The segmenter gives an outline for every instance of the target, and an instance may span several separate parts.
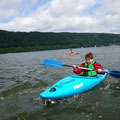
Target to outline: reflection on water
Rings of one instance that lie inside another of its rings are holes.
[[[64,64],[70,64],[68,65],[76,64],[78,65],[84,61],[84,56],[88,51],[93,52],[95,56],[95,60],[102,64],[105,69],[109,69],[109,71],[114,70],[120,70],[120,46],[111,46],[107,47],[83,48],[73,50],[80,53],[80,55],[69,56],[66,52],[70,50],[67,49],[33,52],[15,53],[3,54],[0,55],[0,116],[1,120],[40,120],[74,120],[74,119],[78,120],[82,119],[83,120],[95,120],[99,119],[104,120],[119,120],[120,109],[120,80],[112,77],[108,75],[105,81],[100,84],[90,91],[82,94],[76,95],[72,97],[64,99],[57,100],[55,104],[48,106],[45,105],[39,95],[43,90],[52,85],[62,78],[72,74],[72,68],[62,67],[51,67],[42,65],[44,59],[53,59],[61,61]]]

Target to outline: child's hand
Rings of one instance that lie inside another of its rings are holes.
[[[74,69],[76,69],[76,65],[72,65]]]
[[[102,69],[98,69],[98,73],[102,73],[104,71]]]

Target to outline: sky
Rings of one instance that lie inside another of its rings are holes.
[[[18,32],[16,31],[25,32],[37,31],[40,32],[67,32],[88,33],[109,33],[120,34],[120,0],[0,0],[0,30],[13,31]]]

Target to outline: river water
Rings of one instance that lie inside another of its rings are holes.
[[[84,61],[84,55],[88,52],[93,52],[95,56],[95,60],[102,64],[103,68],[110,70],[108,71],[116,70],[120,71],[120,46],[111,46],[107,47],[96,47],[84,48],[74,49],[75,52],[79,52],[81,54],[77,55],[70,56],[66,53],[70,49],[54,50],[44,51],[32,52],[14,53],[4,54],[0,54],[0,120],[119,120],[120,118],[120,79],[112,77],[108,74],[105,80],[93,89],[88,92],[82,94],[76,95],[72,97],[59,100],[56,101],[57,103],[49,106],[45,105],[42,99],[39,95],[43,90],[52,85],[64,77],[74,74],[72,71],[72,68],[64,67],[51,67],[42,65],[44,59],[51,59],[58,60],[64,64],[68,64],[70,65],[74,64],[79,65]]]

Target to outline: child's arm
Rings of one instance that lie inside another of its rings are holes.
[[[82,69],[76,67],[76,65],[73,65],[74,70],[72,71],[75,73],[80,74],[82,71]],[[84,63],[79,66],[80,67],[84,67]]]
[[[104,74],[104,72],[102,71],[104,71],[101,64],[99,63],[95,63],[94,66],[95,70],[97,70],[100,75],[100,73]]]

